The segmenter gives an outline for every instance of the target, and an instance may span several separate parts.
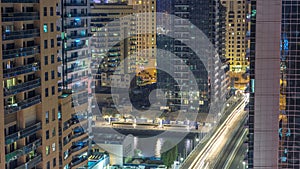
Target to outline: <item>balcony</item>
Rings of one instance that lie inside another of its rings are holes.
[[[41,85],[41,81],[39,77],[38,79],[34,80],[19,84],[15,86],[12,86],[8,88],[4,88],[4,96],[13,95],[17,94],[18,93],[33,89],[39,87]]]
[[[88,17],[90,15],[86,13],[85,14],[79,13],[68,13],[64,15],[66,16],[64,17],[82,17],[80,18],[84,17]]]
[[[80,123],[85,121],[86,120],[88,119],[81,117],[83,118],[73,117],[72,118],[68,120],[66,124],[64,125],[63,130],[64,131],[70,128],[71,127],[75,126],[76,124],[80,124]]]
[[[87,161],[88,158],[86,157],[79,157],[81,158],[76,158],[72,160],[71,165],[72,169],[73,167],[76,168],[75,166],[80,164],[84,162],[88,162]]]
[[[68,74],[69,73],[76,72],[77,71],[81,71],[86,69],[89,67],[86,65],[82,65],[84,66],[72,67],[74,68],[69,68],[66,70]]]
[[[15,159],[26,154],[27,154],[32,151],[37,149],[42,144],[42,140],[40,139],[39,139],[27,145],[25,145],[25,146],[10,153],[5,155],[6,161],[6,163],[9,163],[10,161]]]
[[[77,99],[72,101],[72,106],[75,107],[83,105],[83,104],[87,104],[88,102],[88,98],[87,97],[85,98]]]
[[[84,38],[88,38],[92,36],[92,34],[72,34],[74,35],[70,34],[72,35],[68,36],[67,35],[67,39],[75,39]]]
[[[42,129],[42,127],[41,122],[39,122],[35,124],[26,128],[15,133],[7,136],[5,138],[5,144],[7,145],[12,143],[18,140],[23,138],[34,134],[38,131]]]
[[[65,29],[69,29],[76,28],[86,27],[85,24],[81,24],[77,25],[69,25],[65,26]]]
[[[5,40],[23,39],[26,38],[34,38],[39,36],[40,34],[40,30],[38,29],[30,29],[26,30],[22,30],[10,32],[6,32],[2,35],[2,39]]]
[[[80,75],[82,76],[75,76],[66,80],[65,83],[67,85],[81,81],[87,80],[88,76],[84,75]]]
[[[39,3],[39,0],[1,0],[2,3]]]
[[[81,49],[85,47],[88,47],[84,44],[79,44],[81,45],[71,46],[64,49],[67,51],[71,51]]]
[[[6,106],[5,107],[5,111],[4,109],[5,114],[9,114],[14,113],[21,110],[32,106],[37,104],[41,102],[41,98],[40,95],[37,95],[37,96],[30,98],[26,100],[23,100],[17,103]]]
[[[83,2],[72,2],[70,3],[66,3],[63,5],[68,6],[87,6],[87,3]]]
[[[19,48],[17,49],[3,50],[2,54],[3,56],[3,60],[7,59],[11,59],[19,57],[28,56],[32,56],[32,55],[40,53],[40,46],[33,46],[31,47]]]
[[[71,88],[73,93],[75,93],[87,90],[88,88],[88,86],[87,85],[83,85],[81,86],[76,86]]]
[[[88,143],[86,142],[82,142],[82,144],[77,143],[79,144],[75,145],[74,144],[71,148],[71,151],[69,152],[73,153],[83,149],[84,148],[88,146]]]
[[[78,56],[79,55],[71,57],[70,58],[66,58],[66,62],[70,62],[75,61],[80,59],[84,59],[88,57],[89,56],[82,56],[84,55]]]
[[[16,169],[29,169],[34,167],[39,164],[42,160],[42,156],[41,155],[37,155],[31,159],[27,162],[15,168]]]
[[[8,78],[20,75],[29,73],[37,71],[40,69],[39,63],[37,62],[35,63],[26,65],[13,68],[9,69],[7,69],[3,70],[3,76],[4,78]]]
[[[40,19],[39,14],[39,12],[26,12],[20,13],[22,12],[18,12],[16,13],[6,13],[2,14],[2,22],[10,22],[23,21],[38,20]]]

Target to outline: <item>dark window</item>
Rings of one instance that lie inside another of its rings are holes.
[[[50,7],[50,16],[54,16],[54,14],[53,7]]]
[[[51,48],[54,48],[54,39],[51,39]]]
[[[56,119],[56,114],[55,109],[52,109],[52,121],[55,121]]]
[[[44,49],[47,49],[48,47],[48,41],[46,40],[44,40]]]
[[[49,130],[47,130],[46,133],[46,139],[49,139]]]
[[[55,79],[55,71],[53,69],[51,72],[51,79]]]
[[[45,72],[45,81],[48,81],[48,72]]]
[[[48,65],[48,56],[44,56],[44,65]]]
[[[51,64],[53,64],[55,62],[54,55],[51,55]]]
[[[53,167],[57,166],[56,165],[56,158],[54,158],[53,161]]]
[[[52,95],[55,95],[55,86],[52,86]]]
[[[49,93],[48,88],[45,88],[45,97],[48,97],[49,95]]]
[[[44,16],[47,16],[47,7],[44,7]]]
[[[54,24],[52,22],[50,25],[50,31],[53,32],[54,32]]]

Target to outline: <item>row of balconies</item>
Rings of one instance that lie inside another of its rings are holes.
[[[70,68],[69,68],[65,71],[68,73],[70,73],[83,70],[87,69],[89,67],[86,65],[81,65],[83,66],[78,66]]]
[[[87,17],[90,15],[87,13],[67,13],[66,12],[65,17]]]
[[[15,168],[16,169],[27,169],[32,168],[39,164],[42,160],[42,156],[43,155],[39,154],[35,156],[30,159],[25,163]]]
[[[30,38],[34,38],[40,36],[40,30],[38,29],[30,29],[26,30],[20,30],[16,31],[8,32],[3,33],[2,38],[4,40],[12,40],[19,39]]]
[[[35,54],[40,53],[40,46],[30,46],[32,47],[27,47],[15,49],[11,49],[5,50],[2,51],[3,59],[3,60],[7,59],[11,59],[19,57],[27,56],[31,56]]]
[[[65,123],[63,128],[63,132],[64,131],[68,129],[74,125],[75,125],[88,119],[84,117],[79,118],[81,117],[73,117],[66,122]]]
[[[35,124],[28,127],[26,127],[26,128],[9,135],[5,137],[5,144],[7,145],[12,143],[16,141],[25,137],[27,137],[31,135],[36,134],[36,132],[42,129],[42,127],[41,122],[39,122]]]
[[[9,69],[7,69],[3,70],[3,76],[4,78],[8,78],[24,74],[34,72],[39,70],[40,69],[40,65],[39,62],[37,62],[35,63],[26,65],[13,68]]]
[[[85,34],[71,34],[68,36],[66,37],[69,39],[75,39],[84,38],[88,38],[92,36],[92,34],[87,34],[89,33]]]
[[[25,145],[25,146],[14,151],[5,155],[6,163],[9,163],[9,161],[13,160],[19,157],[29,153],[30,152],[36,150],[40,145],[41,147],[42,141],[41,139],[38,139],[29,144]]]
[[[81,81],[87,79],[87,76],[86,75],[83,75],[79,76],[67,79],[65,82],[66,86],[67,85],[78,82],[79,81]]]
[[[39,0],[1,0],[2,3],[39,3]]]
[[[72,57],[69,57],[65,59],[67,63],[68,62],[77,61],[78,60],[87,58],[88,56],[81,55],[81,56],[76,55]]]
[[[39,77],[38,79],[37,79],[30,81],[15,85],[16,86],[11,86],[8,88],[4,88],[4,94],[5,96],[14,95],[18,94],[18,93],[26,91],[32,89],[39,87],[41,85],[41,81]]]
[[[75,25],[76,24],[71,25],[67,25],[66,24],[65,29],[80,28],[85,27],[87,26],[83,23],[79,24]]]
[[[74,93],[77,93],[85,90],[89,87],[86,85],[83,85],[74,87],[71,88]]]
[[[72,101],[72,107],[80,106],[84,104],[88,103],[88,97],[86,96],[87,97],[83,97],[75,99]]]
[[[39,12],[15,12],[13,13],[6,13],[2,14],[2,22],[10,22],[23,21],[38,20],[40,19]]]
[[[37,95],[31,98],[29,98],[25,100],[23,100],[19,102],[13,103],[15,104],[6,105],[4,110],[5,114],[9,114],[14,113],[21,110],[32,106],[41,102],[41,96],[39,95]]]
[[[83,44],[76,45],[65,48],[66,51],[71,51],[81,49],[87,46],[83,43]]]
[[[87,3],[85,2],[68,2],[63,4],[66,6],[87,6]]]

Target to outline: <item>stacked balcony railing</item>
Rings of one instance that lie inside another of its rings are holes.
[[[2,22],[10,22],[23,21],[38,20],[40,19],[39,14],[39,12],[17,12],[13,13],[6,13],[2,14]]]
[[[22,30],[9,32],[5,32],[2,36],[2,39],[5,40],[13,40],[18,39],[31,38],[38,37],[40,34],[40,30],[38,29],[30,29],[26,30]]]
[[[9,135],[5,137],[5,145],[10,144],[18,140],[23,138],[34,134],[38,131],[42,129],[42,127],[41,122],[39,122],[35,124],[19,131],[15,133]]]
[[[34,167],[39,164],[42,160],[42,156],[40,154],[36,156],[31,159],[27,162],[15,168],[16,169],[29,169]]]
[[[3,77],[6,78],[7,78],[20,75],[33,72],[38,71],[40,68],[39,63],[37,62],[35,63],[34,63],[26,65],[13,68],[9,69],[7,69],[3,70]]]
[[[19,57],[28,56],[29,56],[40,53],[40,46],[32,46],[30,47],[19,48],[17,49],[3,50],[2,54],[3,56],[4,61],[6,59],[11,59]]]
[[[37,79],[23,83],[19,84],[15,86],[12,86],[8,88],[4,88],[4,95],[6,96],[11,95],[15,94],[14,95],[21,92],[32,89],[39,87],[41,85],[41,81],[39,77],[38,79]]]
[[[12,152],[5,155],[6,161],[7,164],[8,162],[21,156],[27,154],[32,151],[37,149],[42,144],[42,140],[40,139],[38,139],[31,143],[26,145],[23,147]]]
[[[6,106],[5,107],[5,111],[4,109],[5,114],[9,114],[14,113],[21,110],[32,106],[41,102],[41,97],[42,96],[38,95],[36,96],[35,96],[31,98],[24,100],[21,101],[14,104],[13,104]]]

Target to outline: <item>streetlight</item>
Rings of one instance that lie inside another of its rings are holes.
[[[242,163],[243,165],[243,169],[247,169],[246,168],[245,165],[246,167],[246,162],[244,161]]]

